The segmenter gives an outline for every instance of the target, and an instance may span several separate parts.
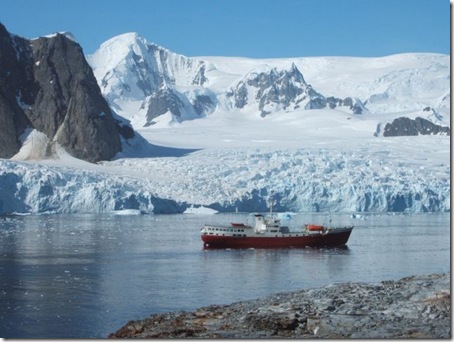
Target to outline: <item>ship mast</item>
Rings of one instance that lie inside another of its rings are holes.
[[[274,191],[271,191],[267,199],[267,204],[269,205],[270,209],[270,213],[269,215],[271,219],[272,216],[272,212],[274,201],[273,197],[274,193]]]

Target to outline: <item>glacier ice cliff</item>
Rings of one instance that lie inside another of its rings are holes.
[[[81,212],[96,213],[125,209],[135,209],[147,213],[181,213],[191,205],[201,205],[220,211],[268,211],[267,203],[271,195],[276,202],[275,211],[368,212],[439,212],[450,211],[450,171],[449,162],[434,162],[428,157],[415,162],[415,156],[405,157],[405,152],[390,148],[372,152],[366,147],[359,146],[348,151],[340,149],[218,149],[198,151],[181,157],[126,158],[93,166],[93,170],[67,167],[45,163],[35,163],[0,160],[0,214],[15,213],[66,213]]]

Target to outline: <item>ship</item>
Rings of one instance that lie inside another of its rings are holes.
[[[270,214],[266,216],[259,214],[255,214],[255,226],[242,223],[230,223],[230,225],[221,226],[204,224],[201,229],[201,237],[204,249],[241,248],[292,248],[315,247],[334,247],[346,245],[354,226],[335,227],[312,224],[303,224],[298,231],[290,231],[288,226],[281,225],[281,220],[270,210]]]

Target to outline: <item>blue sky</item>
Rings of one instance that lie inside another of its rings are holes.
[[[1,0],[0,20],[10,32],[27,38],[31,38],[59,31],[71,31],[88,55],[93,53],[101,43],[116,35],[128,32],[137,32],[149,41],[154,42],[175,52],[189,56],[241,56],[255,58],[322,56],[379,56],[407,52],[421,52],[450,53],[450,0],[128,0]]]

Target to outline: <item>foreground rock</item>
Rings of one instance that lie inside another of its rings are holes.
[[[230,305],[214,305],[198,309],[192,312],[179,312],[154,315],[140,321],[131,321],[108,337],[113,338],[236,338],[451,338],[451,317],[450,278],[449,274],[433,274],[425,276],[414,276],[395,281],[384,281],[378,284],[356,283],[348,283],[278,294],[260,299],[235,303]]]

